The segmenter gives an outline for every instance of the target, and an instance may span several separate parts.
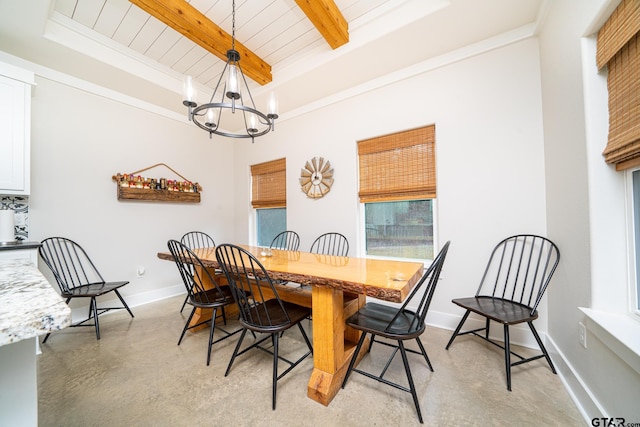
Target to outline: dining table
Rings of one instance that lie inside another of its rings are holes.
[[[312,308],[313,369],[307,387],[307,397],[327,406],[339,391],[357,343],[361,333],[345,325],[345,320],[364,306],[367,297],[398,303],[404,300],[422,277],[424,263],[374,258],[348,257],[264,248],[257,246],[237,245],[247,250],[259,260],[272,279],[278,281],[277,290],[280,299]],[[212,275],[219,266],[215,256],[215,246],[193,250]],[[158,252],[157,258],[174,261],[170,252]]]

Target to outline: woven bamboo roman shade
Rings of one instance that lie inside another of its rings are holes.
[[[286,207],[286,159],[283,158],[251,166],[252,184],[252,199],[251,203],[253,208],[263,208]]]
[[[617,170],[622,170],[640,165],[640,8],[640,0],[623,0],[599,31],[597,39],[597,48],[596,61],[599,69],[608,66],[609,118],[609,133],[607,145],[603,153],[606,163],[615,164]]]
[[[423,199],[436,198],[435,124],[424,127],[410,130],[360,141],[358,143],[360,187],[359,196],[362,203],[373,202]]]

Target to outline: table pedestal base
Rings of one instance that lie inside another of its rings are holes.
[[[327,406],[339,391],[360,336],[360,332],[346,326],[344,320],[359,310],[366,303],[366,297],[362,295],[346,294],[341,290],[329,287],[313,286],[312,292],[313,339],[314,351],[314,368],[308,384],[307,396]]]
[[[330,373],[317,368],[313,369],[308,385],[307,394],[309,398],[322,404],[327,407],[339,391],[341,387],[354,351],[356,346],[352,346],[346,358],[343,363],[336,372]],[[355,364],[357,365],[367,352],[361,351]],[[363,347],[368,346],[369,339],[366,339]]]

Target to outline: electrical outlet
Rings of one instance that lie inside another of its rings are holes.
[[[145,267],[141,265],[139,266],[137,266],[136,273],[137,273],[137,277],[142,277],[145,273]]]
[[[579,322],[579,343],[585,348],[587,348],[587,334],[585,325],[581,322]]]

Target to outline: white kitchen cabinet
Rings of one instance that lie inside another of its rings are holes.
[[[34,74],[30,72],[8,64],[0,63],[0,194],[11,195],[28,195],[30,191],[30,137],[31,115],[31,87],[34,82]]]

